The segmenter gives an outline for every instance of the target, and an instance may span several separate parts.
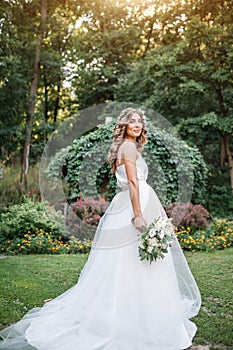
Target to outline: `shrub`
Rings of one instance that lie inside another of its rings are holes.
[[[69,210],[66,219],[66,224],[69,229],[70,234],[79,238],[79,240],[83,240],[87,239],[92,240],[94,236],[100,218],[104,213],[107,209],[108,203],[102,196],[97,200],[89,197],[85,198],[81,197],[71,204],[71,210]]]
[[[105,197],[100,197],[98,200],[88,197],[84,199],[81,197],[78,199],[71,205],[72,209],[80,219],[87,223],[91,225],[97,226],[99,222],[100,217],[103,215],[107,208],[107,203],[104,198]]]
[[[17,238],[10,240],[1,241],[0,246],[0,251],[9,255],[14,254],[64,254],[85,253],[85,254],[89,253],[91,246],[91,241],[85,239],[82,241],[77,239],[72,235],[68,241],[64,241],[63,237],[59,235],[56,239],[51,233],[43,231],[41,228],[37,233],[38,234],[33,234],[29,231],[24,234],[23,238]]]
[[[65,240],[63,236],[54,237],[50,232],[46,232],[41,229],[35,234],[29,231],[23,235],[23,238],[16,238],[12,240],[0,241],[0,252],[8,254],[59,254],[63,253],[70,254],[75,254],[79,253],[86,254],[90,252],[92,241],[84,238],[83,240],[78,239],[74,236],[70,236],[69,240]],[[224,249],[233,245],[233,222],[229,222],[226,220],[213,220],[210,225],[210,226],[203,230],[198,230],[191,234],[191,227],[181,227],[176,233],[182,249],[186,251],[196,252],[197,251],[213,251],[217,249]]]
[[[61,240],[62,236],[59,236],[56,238],[50,233],[43,231],[41,228],[36,234],[31,234],[30,230],[25,234],[24,234],[23,238],[14,238],[13,240],[1,241],[1,251],[5,253],[10,254],[20,253],[27,254],[31,253],[38,254],[44,254],[53,253],[51,254],[60,253],[65,253],[68,249],[66,245]]]
[[[63,222],[63,217],[61,213],[56,211],[53,207],[49,207],[45,202],[34,202],[28,198],[24,198],[24,202],[21,204],[14,205],[10,207],[7,213],[2,213],[0,216],[0,233],[1,237],[0,240],[11,240],[17,238],[23,238],[24,234],[29,231],[32,233],[37,234],[41,228],[45,232],[51,232],[54,237],[59,236],[67,236],[67,230]]]
[[[87,254],[90,252],[92,241],[84,238],[83,240],[80,240],[73,236],[72,235],[67,243],[68,249],[67,253],[71,254],[82,253]]]
[[[181,246],[183,250],[192,251],[192,252],[199,251],[212,251],[217,250],[224,249],[228,247],[233,246],[233,222],[228,222],[225,220],[219,222],[219,220],[213,220],[210,225],[210,226],[203,230],[198,230],[191,234],[191,227],[181,227],[177,232],[177,236]]]
[[[208,211],[200,204],[195,205],[189,202],[190,203],[182,203],[174,202],[165,207],[165,210],[168,216],[173,218],[173,224],[179,228],[182,227],[190,227],[191,231],[195,231],[197,229],[202,229],[208,226],[210,221],[210,215]]]
[[[215,217],[224,218],[228,218],[229,220],[233,220],[233,196],[231,190],[230,178],[229,174],[229,170],[227,166],[223,167],[220,169],[212,164],[208,166],[209,168],[209,174],[207,186],[207,191],[206,206],[211,213]]]

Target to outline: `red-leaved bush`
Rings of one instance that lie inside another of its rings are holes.
[[[168,216],[173,218],[173,224],[179,228],[182,226],[187,227],[189,227],[195,229],[202,229],[208,226],[210,221],[210,214],[201,204],[197,204],[195,205],[190,202],[186,203],[173,202],[164,208]]]
[[[108,204],[105,200],[104,197],[100,197],[98,200],[88,197],[87,196],[84,200],[82,197],[78,199],[77,198],[76,202],[72,203],[72,209],[81,220],[88,224],[92,225],[97,226],[100,218],[103,215],[107,208]]]

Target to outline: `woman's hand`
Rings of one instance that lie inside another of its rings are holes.
[[[138,230],[142,233],[144,229],[143,228],[142,226],[147,226],[147,224],[143,217],[141,216],[137,216],[133,218],[132,221],[132,222],[137,230]]]

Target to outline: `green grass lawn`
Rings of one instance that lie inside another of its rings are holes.
[[[30,255],[10,256],[0,259],[0,272],[1,276],[0,285],[0,328],[15,322],[21,318],[26,312],[34,307],[43,305],[45,299],[54,298],[65,291],[76,283],[81,270],[88,257],[84,255],[79,254],[75,255]],[[233,303],[232,298],[233,284],[232,280],[233,248],[229,248],[225,250],[208,253],[204,252],[186,253],[187,260],[199,287],[202,295],[202,307],[200,313],[194,320],[198,327],[198,331],[194,341],[197,344],[213,344],[224,345],[230,349],[233,344]]]

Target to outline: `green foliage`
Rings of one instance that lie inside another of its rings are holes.
[[[149,176],[148,181],[157,192],[165,205],[180,198],[185,197],[187,189],[185,183],[189,185],[192,184],[192,176],[194,176],[193,186],[192,201],[198,203],[204,202],[206,173],[206,165],[201,155],[197,149],[189,147],[184,142],[165,132],[149,125],[149,134],[148,143],[145,147],[143,155],[149,167]],[[68,190],[67,196],[71,200],[77,199],[80,195],[97,198],[105,193],[106,199],[111,199],[116,192],[116,181],[115,176],[111,173],[109,165],[106,158],[106,155],[112,141],[113,124],[106,124],[100,126],[94,131],[82,136],[78,139],[74,140],[72,146],[59,152],[50,163],[48,173],[49,177],[55,177],[59,176],[58,170],[61,165],[60,159],[63,160],[67,174],[65,179]],[[93,169],[93,161],[95,165]]]
[[[219,168],[217,167],[209,166],[209,173],[207,187],[208,196],[206,202],[206,204],[210,211],[212,216],[220,218],[228,218],[229,220],[233,220],[233,196],[231,192],[229,173],[228,167]]]
[[[40,21],[41,2],[37,0],[28,2],[12,2],[8,0],[3,0],[0,5],[0,12],[2,20],[0,24],[0,30],[1,34],[0,41],[1,70],[0,75],[0,141],[1,151],[0,158],[5,162],[14,161],[15,156],[20,157],[25,136],[25,126],[29,91],[29,87],[33,77],[33,69],[37,38],[41,30]],[[40,63],[40,73],[39,86],[32,133],[32,143],[34,147],[30,153],[32,163],[37,161],[43,150],[43,145],[53,130],[57,121],[67,116],[74,108],[69,108],[73,98],[68,87],[63,87],[64,75],[64,69],[67,65],[67,52],[71,53],[70,41],[71,35],[71,27],[75,24],[82,12],[75,0],[67,6],[63,1],[56,1],[48,4],[48,14],[42,44],[42,53]]]
[[[66,237],[67,231],[63,223],[63,216],[52,207],[49,207],[46,203],[42,202],[35,202],[25,197],[24,203],[11,206],[7,213],[2,213],[0,217],[0,241],[11,240],[17,238],[23,238],[25,232],[29,231],[36,234],[38,230],[42,229],[43,231],[51,233],[56,237],[61,235]]]
[[[152,108],[170,120],[190,146],[198,147],[207,163],[219,167],[220,150],[219,145],[219,137],[224,133],[228,133],[230,145],[232,140],[232,93],[233,31],[231,10],[233,0],[197,1],[166,1],[157,6],[150,1],[140,2],[98,0],[82,3],[75,0],[70,3],[58,0],[49,4],[45,34],[42,43],[41,70],[32,136],[32,143],[30,153],[30,164],[34,163],[42,153],[44,145],[54,129],[64,119],[83,108],[110,100],[129,101]],[[0,83],[0,133],[1,159],[5,162],[15,162],[15,158],[19,159],[25,134],[25,120],[29,87],[32,77],[37,34],[40,30],[39,25],[40,1],[20,2],[5,0],[0,4],[1,24],[0,52],[1,60]],[[219,215],[229,215],[232,206],[229,194],[230,188],[228,180],[223,187],[224,202],[227,198],[227,210],[214,208],[214,202],[221,203],[221,188],[218,183],[215,188],[210,180],[208,198],[212,198],[209,208]],[[106,179],[109,183],[109,193],[113,192],[115,187],[113,178]],[[105,169],[99,169],[100,177],[104,176]],[[214,191],[220,194],[215,196]]]
[[[49,253],[53,254],[58,253],[58,254],[67,252],[67,246],[62,244],[62,242],[58,238],[63,238],[60,236],[57,238],[56,239],[52,233],[44,232],[41,228],[40,230],[36,230],[37,234],[31,234],[30,230],[28,233],[24,234],[23,238],[16,238],[9,240],[1,241],[0,245],[2,253],[11,254],[16,254],[20,253],[25,254],[49,254]]]
[[[183,250],[192,251],[192,252],[201,251],[208,251],[221,250],[233,246],[233,221],[222,220],[218,221],[219,220],[213,220],[210,225],[210,226],[201,230],[197,230],[193,231],[190,227],[186,227],[182,226],[177,232],[178,239],[181,246]]]
[[[15,238],[11,240],[0,241],[0,252],[10,255],[19,254],[74,254],[80,253],[84,254],[89,253],[91,245],[91,241],[85,239],[81,241],[73,236],[66,240],[61,236],[55,237],[53,233],[46,232],[41,229],[40,230],[36,230],[36,234],[32,234],[30,230],[21,238]]]
[[[25,196],[34,200],[40,200],[39,179],[39,173],[38,164],[30,167],[28,175],[27,188],[26,193],[22,193],[22,191],[19,185],[20,173],[20,167],[17,163],[14,167],[8,166],[4,166],[2,169],[2,175],[0,178],[0,212],[6,212],[11,205],[23,203],[24,199],[24,195]]]
[[[69,240],[66,245],[67,245],[68,251],[66,251],[70,254],[79,254],[77,253],[85,254],[89,254],[91,247],[92,241],[88,239],[78,240],[75,236],[71,236]]]
[[[50,232],[46,232],[42,229],[37,229],[34,234],[30,230],[21,237],[18,237],[11,239],[0,240],[0,252],[10,255],[19,254],[78,254],[76,253],[88,254],[91,248],[92,242],[90,239],[78,239],[74,236],[64,239],[64,236],[57,236]],[[212,252],[216,250],[221,250],[233,246],[233,221],[219,220],[215,219],[210,223],[209,227],[199,230],[194,230],[193,227],[187,226],[181,226],[176,232],[182,250],[191,252],[204,251]],[[144,249],[140,249],[140,254],[142,254],[142,259],[146,258]],[[149,254],[152,260],[152,254]]]
[[[205,203],[205,183],[207,176],[207,168],[203,158],[197,148],[190,147],[183,141],[179,140],[168,133],[165,132],[152,127],[149,131],[148,145],[145,150],[146,154],[145,158],[149,167],[149,176],[148,180],[151,185],[159,195],[164,205],[168,204],[175,201],[182,201],[182,198],[186,198],[186,192],[190,189],[185,186],[190,186],[192,183],[192,176],[193,178],[192,198],[189,199],[194,203]],[[161,167],[160,171],[157,170]]]
[[[180,135],[187,141],[189,145],[198,147],[208,165],[220,169],[220,159],[227,163],[228,179],[224,176],[224,183],[219,184],[218,177],[214,178],[210,173],[211,178],[208,182],[208,208],[214,215],[231,217],[232,207],[229,165],[229,160],[226,155],[228,152],[225,148],[225,157],[223,153],[223,147],[220,147],[220,138],[227,134],[231,153],[233,124],[232,122],[233,114],[232,76],[233,38],[231,9],[233,1],[229,0],[223,2],[217,0],[213,3],[204,1],[201,3],[195,2],[186,2],[182,4],[171,6],[170,11],[165,18],[165,23],[169,24],[169,28],[162,33],[163,42],[151,48],[143,58],[128,66],[128,73],[118,77],[119,82],[116,88],[116,98],[121,101],[133,101],[138,104],[145,105],[156,110],[175,124]],[[181,14],[187,19],[182,21]],[[221,173],[227,168],[221,168]]]

